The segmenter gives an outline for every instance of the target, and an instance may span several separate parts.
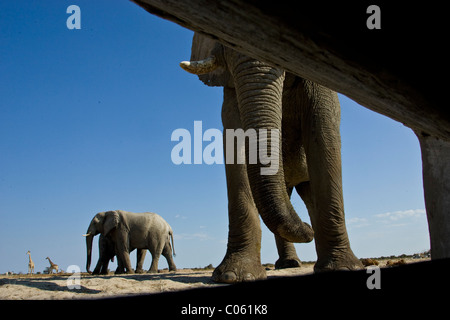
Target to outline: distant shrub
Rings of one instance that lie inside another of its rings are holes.
[[[379,265],[379,263],[376,259],[368,258],[362,258],[364,259],[360,259],[361,263],[365,266]]]
[[[392,267],[393,266],[397,266],[406,264],[406,261],[403,259],[401,259],[397,261],[388,260],[386,263],[386,266]]]

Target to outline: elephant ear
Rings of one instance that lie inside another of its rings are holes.
[[[205,35],[200,34],[196,32],[193,38],[191,52],[191,56],[190,60],[195,61],[202,60],[214,54],[223,54],[223,46],[219,43],[211,38]],[[198,76],[201,81],[205,84],[209,86],[227,86],[231,76],[225,66],[220,66],[212,72],[204,74]]]
[[[105,236],[109,234],[112,230],[118,227],[120,222],[120,218],[118,212],[114,211],[110,211],[105,213],[105,219],[103,227],[103,235]]]

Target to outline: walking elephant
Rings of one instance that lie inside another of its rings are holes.
[[[229,229],[227,251],[223,260],[213,273],[214,281],[228,283],[265,278],[265,271],[262,267],[260,259],[261,231],[258,213],[275,236],[279,257],[276,266],[280,268],[300,265],[292,242],[311,242],[314,236],[318,259],[314,267],[315,271],[362,268],[361,264],[351,250],[345,224],[342,185],[340,143],[340,107],[336,93],[324,87],[237,52],[205,36],[195,33],[193,39],[190,62],[186,61],[179,63],[186,71],[196,74],[208,86],[224,86],[224,99],[222,108],[228,201]],[[235,136],[226,134],[227,130],[240,128],[246,132],[277,129],[280,135],[260,135],[258,141],[272,147],[270,153],[279,155],[278,170],[272,174],[261,174],[268,166],[260,161],[253,163],[248,160],[250,144],[246,151],[233,149],[235,154],[245,154],[247,161],[243,164],[235,164],[229,157],[230,146],[234,145]],[[301,221],[289,200],[294,187],[305,203],[312,223],[312,227]]]
[[[98,213],[92,220],[88,228],[86,236],[87,258],[87,270],[90,264],[93,237],[100,233],[105,237],[108,237],[114,246],[119,265],[123,265],[123,268],[126,273],[135,273],[131,267],[129,252],[133,249],[148,249],[152,255],[152,261],[151,266],[148,272],[153,273],[158,271],[158,266],[159,258],[161,254],[167,259],[170,271],[176,271],[176,266],[173,260],[172,251],[175,256],[175,251],[173,245],[173,232],[169,224],[160,216],[155,213],[135,213],[118,210]],[[143,264],[143,258],[138,254],[138,266],[141,257]],[[172,247],[170,243],[170,238],[172,241]]]
[[[99,256],[98,261],[94,270],[92,274],[96,275],[100,274],[104,275],[108,273],[108,269],[109,261],[113,262],[116,254],[115,249],[114,242],[107,236],[100,235],[98,246],[99,246]],[[138,249],[137,254],[136,273],[143,273],[143,266],[146,254],[146,249]],[[125,273],[125,270],[122,261],[118,258],[118,265],[115,274],[120,274]],[[87,263],[86,268],[87,272],[90,272],[91,255],[91,251],[88,251]],[[130,254],[134,249],[136,248],[130,248]]]

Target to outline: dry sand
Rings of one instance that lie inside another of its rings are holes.
[[[0,276],[0,299],[17,300],[51,300],[74,299],[93,299],[164,292],[171,291],[176,291],[204,287],[224,286],[221,284],[216,283],[211,280],[213,269],[206,270],[182,269],[175,272],[171,272],[163,271],[157,274],[107,275],[94,276],[82,273],[80,280],[80,289],[69,289],[67,284],[74,284],[69,274],[59,275],[26,275]],[[294,276],[312,273],[313,268],[313,264],[305,264],[303,267],[290,269],[278,270],[271,269],[267,271],[268,278],[284,276]]]
[[[170,291],[177,291],[195,288],[221,286],[225,285],[214,283],[211,279],[213,269],[206,270],[182,269],[176,272],[162,271],[157,274],[110,275],[96,276],[82,273],[79,281],[80,289],[71,289],[67,286],[76,282],[72,281],[73,275],[68,274],[48,275],[0,275],[0,299],[13,300],[55,300],[78,299],[94,299],[165,292]],[[268,279],[279,277],[283,277],[313,274],[313,263],[304,263],[301,268],[277,270],[268,267],[267,274]],[[429,259],[405,259],[406,263],[423,261]],[[379,267],[385,267],[387,260],[380,261]],[[393,262],[400,260],[394,258]]]

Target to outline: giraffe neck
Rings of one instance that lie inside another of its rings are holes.
[[[52,266],[55,264],[50,260],[52,259],[48,258],[50,265]]]
[[[29,257],[29,263],[32,263],[31,254],[28,253]]]

